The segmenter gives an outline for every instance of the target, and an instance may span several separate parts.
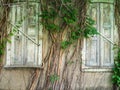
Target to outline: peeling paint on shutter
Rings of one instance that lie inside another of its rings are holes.
[[[40,67],[42,62],[42,41],[41,37],[40,39],[37,37],[42,36],[42,29],[39,24],[39,21],[38,12],[40,12],[39,7],[39,3],[29,2],[31,3],[25,3],[23,4],[22,2],[19,6],[15,6],[13,5],[11,9],[10,20],[11,18],[11,23],[15,24],[14,25],[19,21],[25,18],[26,19],[22,22],[21,26],[17,32],[15,32],[15,35],[11,37],[11,42],[12,40],[11,44],[9,43],[7,44],[7,48],[6,63],[6,67],[13,67],[11,66],[16,67]],[[24,35],[19,31],[25,32],[24,33],[31,38],[35,42],[40,44],[40,46],[37,45],[30,40]],[[13,25],[12,28],[14,28]]]
[[[114,28],[113,29],[114,25],[114,17],[113,19],[114,15],[113,5],[109,4],[101,4],[101,33],[110,40],[113,41],[113,37],[114,33],[113,30]],[[113,49],[112,51],[113,45],[109,42],[107,41],[102,38],[100,39],[103,41],[101,41],[103,45],[100,46],[103,46],[103,50],[101,52],[102,61],[100,62],[102,62],[102,66],[109,66],[113,65]]]
[[[112,51],[113,45],[102,37],[101,37],[97,35],[96,37],[96,35],[86,40],[86,42],[85,49],[86,47],[85,56],[85,65],[89,67],[95,66],[100,67],[113,66],[113,49]],[[103,3],[92,3],[89,8],[88,13],[91,17],[92,15],[92,19],[96,21],[96,22],[95,26],[100,33],[110,40],[113,41],[114,29],[114,15],[113,4]]]
[[[99,56],[98,58],[99,52],[99,48],[96,47],[99,47],[99,38],[98,37],[100,36],[94,35],[94,36],[86,40],[86,60],[85,60],[86,62],[86,66],[98,66],[99,64]],[[97,30],[99,30],[98,27],[99,29],[99,21],[98,23],[99,13],[98,14],[99,10],[98,4],[91,4],[89,8],[88,14],[93,17],[91,18],[96,21],[94,22],[96,22],[94,26],[98,29]]]

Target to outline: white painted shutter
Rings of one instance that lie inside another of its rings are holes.
[[[94,35],[93,37],[87,39],[86,42],[86,61],[85,59],[86,64],[85,62],[86,66],[98,66],[99,64],[99,55],[98,57],[99,53],[99,47],[98,49],[99,45],[99,36]],[[98,15],[99,10],[98,6],[95,2],[94,4],[90,4],[90,6],[88,12],[89,15],[92,16],[92,19],[95,20],[95,26],[97,29],[98,31],[99,29],[98,30],[99,25],[98,19],[99,17],[99,13]]]
[[[85,57],[86,55],[85,64],[87,66],[112,66],[113,64],[113,49],[112,51],[113,45],[102,37],[101,38],[98,34],[96,37],[96,35],[86,40],[86,53]],[[101,3],[92,3],[89,8],[88,13],[96,23],[95,26],[97,28],[98,32],[102,33],[105,37],[112,41],[113,41],[113,37],[114,33],[113,34],[114,25],[113,4]]]
[[[41,66],[42,56],[42,40],[38,37],[42,36],[42,30],[40,24],[39,26],[39,21],[38,12],[40,12],[39,7],[39,3],[34,3],[32,2],[28,3],[24,2],[19,5],[14,5],[11,9],[11,14],[10,16],[11,20],[11,24],[12,22],[15,26],[18,21],[23,20],[23,21],[20,28],[18,29],[21,30],[16,32],[15,31],[15,35],[11,37],[11,45],[9,42],[7,45],[7,53],[6,62],[6,66],[25,67],[37,67]],[[23,33],[19,32],[21,31],[25,33],[25,36]],[[28,38],[30,38],[35,42],[33,42]],[[40,44],[40,46],[39,46],[34,43]],[[12,25],[12,31],[14,27]]]
[[[113,5],[111,4],[100,4],[101,6],[100,5],[101,9],[101,24],[100,28],[101,26],[100,30],[101,28],[101,33],[107,38],[112,41],[113,41],[113,36],[114,34],[113,29],[115,32],[114,27],[114,17],[113,19],[114,15]],[[109,66],[113,65],[113,52],[112,48],[113,50],[113,45],[109,42],[101,37],[101,50],[103,47],[103,50],[101,52],[101,62],[102,66]]]

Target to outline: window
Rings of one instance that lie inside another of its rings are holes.
[[[42,62],[42,38],[41,40],[42,34],[42,28],[40,24],[39,25],[40,18],[38,17],[38,13],[40,13],[40,4],[34,0],[30,0],[30,1],[23,0],[22,2],[17,2],[21,0],[17,0],[16,2],[11,4],[10,18],[9,29],[11,29],[14,33],[14,34],[11,38],[11,43],[7,43],[6,61],[6,63],[5,67],[40,67]],[[20,28],[17,28],[17,22],[20,26]],[[14,32],[15,28],[17,30]]]
[[[101,36],[99,35],[94,35],[93,37],[89,38],[84,41],[83,58],[83,69],[90,70],[101,69],[105,70],[109,68],[113,68],[112,67],[114,63],[114,59],[113,44],[112,44],[107,40]],[[94,27],[96,27],[98,32],[99,32],[105,37],[111,41],[113,42],[114,40],[115,32],[117,32],[113,29],[115,29],[114,24],[114,10],[113,3],[112,1],[114,0],[91,0],[92,2],[89,6],[88,14],[90,15],[93,20],[95,20],[96,23],[95,23]]]

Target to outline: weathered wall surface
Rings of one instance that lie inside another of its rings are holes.
[[[81,87],[82,89],[80,90],[112,90],[111,75],[111,73],[105,73],[107,72],[103,73],[105,72],[101,72],[97,73],[83,73],[81,78],[82,78],[81,82],[82,80]]]
[[[58,42],[52,43],[52,41],[50,41],[50,37],[47,36],[49,35],[44,33],[49,33],[44,31],[43,34],[43,48],[42,52],[43,60],[44,65],[43,70],[40,70],[40,75],[38,78],[37,86],[36,90],[112,90],[111,78],[111,74],[113,73],[107,72],[83,72],[79,71],[81,70],[81,43],[80,41],[65,51],[63,50],[59,50],[60,48],[60,46]],[[35,75],[35,70],[26,68],[13,68],[5,69],[3,68],[0,73],[0,90],[28,90],[30,83],[32,83],[32,79],[34,79]],[[56,74],[58,75],[60,79],[53,84],[50,81],[50,75],[53,75]],[[55,34],[55,35],[52,36],[58,38],[60,37]],[[34,90],[36,89],[31,89]]]
[[[72,59],[70,59],[74,52],[72,50],[76,46],[71,46],[68,51],[64,52],[62,56],[61,54],[61,58],[59,62],[57,61],[53,61],[55,62],[53,63],[58,63],[59,66],[59,75],[60,79],[59,82],[55,83],[57,84],[53,90],[112,90],[112,85],[110,79],[111,81],[111,72],[81,72],[81,58],[80,54],[75,54],[79,56],[74,56],[74,58]],[[23,68],[9,68],[7,69],[3,68],[0,73],[0,90],[28,90],[30,83],[34,77],[35,75],[35,69]],[[38,81],[37,90],[49,90],[44,87],[50,87],[52,86],[47,86],[47,84],[49,80],[50,76],[48,72],[49,68],[49,65],[50,61],[46,60],[47,61],[42,61],[44,62],[44,66],[42,70],[40,70],[40,76]],[[46,56],[48,53],[49,47],[50,49],[51,42],[49,42],[49,40],[47,32],[44,31],[43,36],[43,60],[45,60]],[[80,48],[79,46],[78,48]],[[67,52],[67,56],[66,54]],[[4,60],[5,62],[5,59]]]
[[[32,70],[27,70],[29,69],[25,70],[27,69],[2,69],[0,76],[0,90],[27,90],[28,82],[29,84],[31,74],[33,73]]]
[[[0,90],[27,90],[28,86],[28,83],[29,85],[31,79],[31,75],[34,73],[33,70],[27,69],[2,69],[2,71],[0,75]],[[89,73],[85,72],[80,75],[82,75],[81,80],[82,81],[77,82],[75,86],[70,86],[73,87],[73,90],[112,90],[112,84],[110,83],[111,81],[110,82],[111,77],[111,73],[108,73],[104,72],[106,73],[101,72],[97,73]],[[74,79],[77,78],[81,77],[79,76],[74,76]]]

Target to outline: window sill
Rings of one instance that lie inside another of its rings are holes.
[[[27,65],[23,66],[25,65],[12,65],[8,66],[10,65],[5,65],[4,68],[6,69],[19,68],[36,68],[43,69],[45,67],[38,65],[40,66],[38,66],[34,65],[36,66]]]
[[[82,72],[112,72],[112,68],[82,68]]]

